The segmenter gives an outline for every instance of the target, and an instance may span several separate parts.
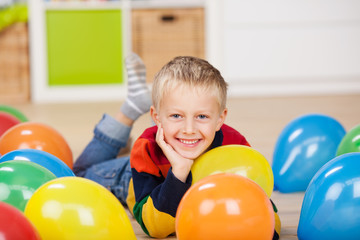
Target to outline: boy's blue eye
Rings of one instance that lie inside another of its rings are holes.
[[[206,119],[207,117],[208,116],[202,114],[197,117],[200,119]]]
[[[171,116],[174,118],[180,118],[180,115],[178,114],[172,114]]]

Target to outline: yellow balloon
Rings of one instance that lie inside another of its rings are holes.
[[[136,239],[134,232],[127,214],[124,208],[118,200],[112,193],[102,186],[90,180],[78,177],[61,177],[48,182],[41,186],[33,195],[28,202],[24,212],[26,217],[34,224],[42,239],[60,240],[72,240],[85,239],[89,240],[122,239]]]
[[[272,170],[270,165],[264,156],[254,149],[250,147],[241,145],[227,145],[215,148],[203,154],[195,160],[191,170],[193,180],[193,184],[205,177],[213,174],[222,173],[234,173],[248,178],[259,184],[269,197],[270,197],[272,193],[274,185],[274,179]]]

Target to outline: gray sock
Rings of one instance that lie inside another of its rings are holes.
[[[133,53],[125,59],[125,63],[127,71],[128,79],[128,90],[127,97],[121,108],[122,113],[133,120],[135,120],[143,114],[149,111],[150,107],[152,103],[150,91],[146,83],[146,68],[143,62],[137,54]]]

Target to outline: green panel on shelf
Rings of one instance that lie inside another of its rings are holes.
[[[46,13],[48,61],[48,82],[49,86],[62,85],[106,84],[122,83],[123,79],[122,25],[121,22],[121,10],[48,10]]]

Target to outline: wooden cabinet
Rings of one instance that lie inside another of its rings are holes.
[[[151,82],[155,74],[163,65],[176,56],[183,55],[189,55],[204,58],[204,8],[170,8],[168,9],[132,9],[132,50],[136,53],[143,59],[147,68],[147,81]]]

